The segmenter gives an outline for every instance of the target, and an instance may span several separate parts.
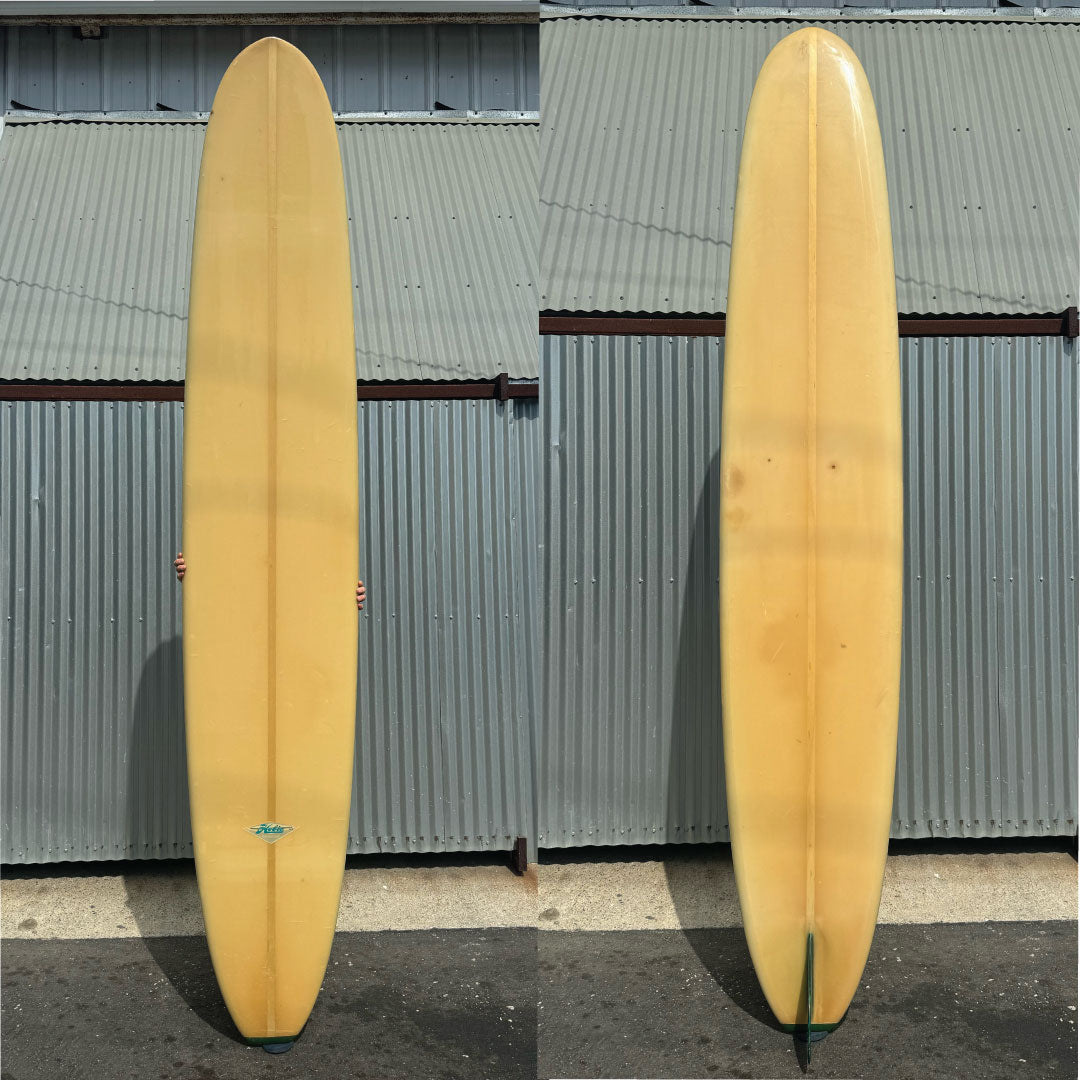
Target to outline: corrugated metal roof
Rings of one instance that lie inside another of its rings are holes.
[[[588,3],[575,4],[565,0],[547,0],[539,5],[542,14],[576,15],[591,14],[607,17],[617,13],[614,9],[622,9],[637,16],[670,15],[673,9],[681,9],[680,17],[710,17],[719,12],[769,16],[781,13],[811,14],[815,8],[823,14],[841,11],[846,14],[876,16],[903,13],[914,15],[932,14],[947,11],[966,16],[986,17],[991,11],[1002,11],[1009,18],[1052,10],[1058,14],[1062,8],[1076,7],[1080,0],[1043,0],[1038,4],[1020,0],[902,0],[775,0],[769,3],[740,3],[728,0],[592,0]],[[707,10],[695,10],[699,5]]]
[[[541,847],[727,840],[722,750],[718,601],[721,407],[724,341],[718,338],[577,336],[543,338],[542,491],[543,698],[536,743]],[[905,576],[899,746],[892,829],[893,837],[1070,835],[1076,832],[1078,687],[1077,343],[1064,338],[901,338],[905,464]]]
[[[191,856],[184,739],[180,593],[170,564],[179,543],[183,407],[177,403],[67,402],[0,402],[0,579],[7,617],[0,623],[0,860],[14,863]],[[349,852],[509,849],[521,834],[534,840],[531,751],[537,661],[536,558],[538,402],[518,401],[363,402],[358,405],[361,499],[360,570],[370,594],[360,622],[355,789],[350,820]]]
[[[415,0],[94,0],[92,7],[86,8],[86,0],[5,0],[7,13],[25,15],[125,15],[138,14],[153,17],[199,14],[228,15],[256,13],[321,15],[352,12],[379,15],[390,13],[414,15],[417,9]],[[444,17],[456,14],[532,14],[535,10],[537,0],[425,0],[423,7],[425,13],[435,17]]]
[[[296,25],[105,26],[99,38],[79,38],[69,26],[0,26],[0,109],[21,107],[58,112],[152,111],[160,107],[187,112],[208,112],[222,75],[233,58],[252,41],[270,35],[282,37],[304,51],[321,75],[335,112],[426,111],[441,107],[458,110],[537,111],[539,107],[538,30],[537,25],[461,24],[332,26]]]
[[[183,375],[191,235],[204,125],[200,123],[18,123],[8,120],[0,140],[0,379],[181,381]],[[531,123],[463,122],[352,122],[339,125],[351,226],[359,378],[373,380],[466,379],[536,375],[537,126]]]
[[[741,132],[754,80],[770,47],[804,22],[673,16],[645,18],[545,18],[541,34],[544,99],[541,146],[541,306],[542,310],[715,313],[725,311],[730,238]],[[899,306],[903,313],[1018,313],[1062,310],[1077,303],[1080,219],[1080,22],[901,20],[853,21],[815,19],[852,44],[867,71],[880,116],[890,190]]]

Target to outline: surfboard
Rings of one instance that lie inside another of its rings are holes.
[[[183,656],[191,817],[198,881],[212,962],[226,1005],[241,1034],[251,1042],[288,1045],[304,1027],[321,985],[335,928],[347,841],[355,720],[357,623],[358,495],[356,374],[346,203],[335,123],[319,75],[300,51],[281,40],[265,37],[238,54],[221,81],[208,123],[199,179],[193,242],[184,416],[183,548],[188,568],[183,587]]]
[[[721,666],[725,769],[733,860],[745,932],[758,980],[778,1022],[810,1040],[840,1023],[857,988],[876,923],[889,833],[896,753],[900,661],[902,560],[902,435],[895,285],[884,160],[874,104],[865,74],[849,45],[821,28],[804,28],[784,38],[767,56],[752,93],[740,159],[731,259],[722,408],[720,562]]]

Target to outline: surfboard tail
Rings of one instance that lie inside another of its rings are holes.
[[[781,1024],[784,1031],[792,1034],[798,1042],[805,1044],[807,1065],[811,1062],[813,1045],[823,1040],[843,1022],[843,1016],[839,1021],[831,1023],[812,1023],[814,1011],[814,988],[815,978],[814,935],[812,931],[807,934],[805,969],[799,1009],[800,1015],[806,1017],[795,1024]]]

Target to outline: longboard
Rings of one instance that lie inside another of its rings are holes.
[[[288,1044],[303,1029],[321,985],[335,928],[346,850],[355,721],[357,618],[354,596],[358,557],[358,466],[355,357],[346,203],[333,114],[318,74],[301,52],[278,38],[264,38],[237,55],[221,81],[208,124],[199,180],[193,244],[185,399],[183,483],[183,548],[188,567],[183,587],[183,645],[190,802],[197,874],[212,962],[226,1005],[241,1034],[253,1043]]]
[[[787,36],[767,56],[752,93],[740,161],[731,260],[722,409],[720,564],[721,662],[725,767],[733,860],[746,937],[759,982],[778,1022],[810,1040],[840,1023],[857,988],[875,928],[888,841],[896,753],[901,637],[902,529],[901,410],[894,272],[883,151],[871,92],[857,57],[843,41],[822,29],[806,28]]]

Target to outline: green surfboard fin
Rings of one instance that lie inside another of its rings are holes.
[[[808,1065],[811,1061],[813,1044],[822,1040],[839,1026],[839,1022],[835,1023],[812,1023],[814,1000],[814,948],[813,933],[809,932],[807,937],[805,979],[807,1014],[805,1024],[781,1025],[784,1031],[792,1034],[799,1043],[805,1042]]]

